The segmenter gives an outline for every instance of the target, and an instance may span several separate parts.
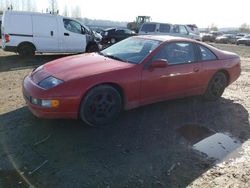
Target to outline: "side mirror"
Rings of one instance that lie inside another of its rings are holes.
[[[169,65],[167,60],[163,59],[160,59],[153,61],[151,65],[150,64],[149,68],[164,68],[168,66]]]

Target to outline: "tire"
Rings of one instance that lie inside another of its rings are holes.
[[[207,89],[204,95],[204,99],[208,101],[214,101],[220,98],[222,95],[227,85],[227,78],[225,74],[221,72],[217,72],[210,81],[208,85]]]
[[[92,88],[83,99],[81,103],[80,110],[80,118],[87,124],[91,126],[96,126],[101,127],[106,125],[117,119],[122,109],[122,99],[120,93],[113,87],[109,85],[102,85]]]
[[[95,44],[90,45],[87,49],[88,54],[89,53],[94,52],[98,52],[99,50],[98,46]]]
[[[24,44],[18,47],[18,54],[22,57],[31,57],[35,55],[35,50],[33,46],[29,44]]]
[[[110,40],[111,44],[112,44],[116,43],[116,39],[115,38],[111,38]]]

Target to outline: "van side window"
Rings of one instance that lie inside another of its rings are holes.
[[[156,24],[144,24],[142,27],[141,31],[148,32],[155,32],[156,26]]]
[[[167,44],[166,46],[162,47],[160,51],[153,57],[152,61],[159,60],[157,59],[162,59],[167,60],[170,65],[177,64],[191,63],[195,62],[195,56],[194,47],[192,43],[186,42],[175,42],[173,43]]]
[[[161,24],[160,23],[159,32],[168,33],[170,32],[170,28],[171,28],[169,24]]]
[[[174,25],[173,28],[173,33],[179,33],[180,31],[179,30],[179,26],[178,25]]]
[[[180,25],[179,28],[180,35],[181,34],[187,35],[188,33],[187,29],[184,27],[186,26]]]
[[[82,26],[77,22],[73,20],[67,19],[63,19],[65,29],[71,32],[78,33],[78,34],[82,34]]]

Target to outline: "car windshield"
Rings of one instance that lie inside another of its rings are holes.
[[[125,62],[136,64],[139,64],[144,58],[148,56],[148,54],[152,52],[156,47],[158,47],[161,42],[160,41],[142,38],[136,37],[131,37],[129,38],[124,40],[113,45],[106,49],[101,51],[100,54],[110,58],[119,60]]]

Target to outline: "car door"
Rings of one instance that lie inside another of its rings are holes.
[[[160,101],[165,99],[172,98],[189,95],[195,93],[195,90],[200,84],[199,78],[201,74],[201,64],[197,60],[197,55],[195,46],[190,42],[173,42],[167,44],[161,48],[153,58],[149,61],[147,67],[142,71],[141,94],[141,100],[142,104]],[[150,68],[150,65],[160,59],[164,59],[168,62],[166,67],[154,68]]]
[[[53,15],[32,15],[33,31],[33,39],[38,52],[58,52],[60,51],[59,48],[58,31],[57,22],[57,17]]]
[[[64,22],[62,24],[63,26],[61,34],[62,38],[62,44],[61,44],[63,52],[71,52],[75,53],[80,52],[85,52],[87,43],[86,36],[86,32],[84,27],[79,23],[77,21],[66,18],[64,18],[60,21]]]

